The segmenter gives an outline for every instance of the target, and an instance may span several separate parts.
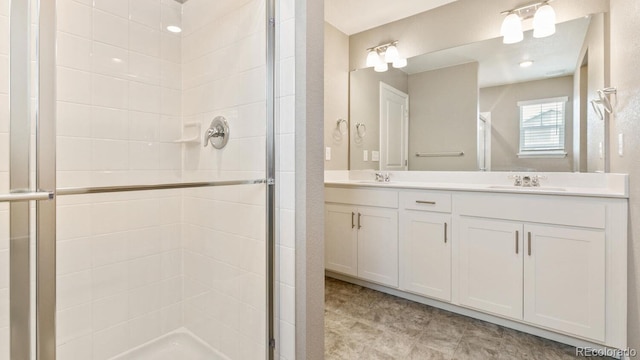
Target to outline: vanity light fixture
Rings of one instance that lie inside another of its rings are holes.
[[[522,20],[519,15],[515,13],[510,13],[504,20],[502,24],[501,31],[501,36],[503,36],[503,44],[511,44],[516,43],[522,41],[524,37],[522,27]]]
[[[390,62],[394,68],[402,68],[407,66],[407,59],[400,56],[397,46],[398,41],[393,41],[391,42],[367,49],[366,67],[374,67],[375,72],[384,72],[388,70],[389,66]]]
[[[392,66],[395,68],[402,68],[407,66],[407,59],[405,58],[400,58],[393,62]]]
[[[533,25],[534,29],[533,36],[536,38],[541,38],[553,35],[556,31],[556,15],[554,9],[550,5],[546,4],[539,8],[536,12],[534,16]]]
[[[500,33],[503,38],[503,43],[507,44],[511,44],[519,42],[523,40],[522,20],[533,18],[533,26],[534,30],[533,35],[536,38],[546,37],[554,34],[556,30],[555,26],[556,20],[556,15],[554,10],[548,3],[554,0],[548,0],[539,2],[520,7],[515,9],[504,11],[501,14],[506,16],[502,24]]]
[[[388,71],[388,64],[385,62],[381,62],[374,67],[374,71],[379,72],[384,72]]]
[[[378,53],[377,52],[373,50],[369,50],[366,61],[366,67],[374,67],[381,63],[380,57]]]
[[[385,62],[388,63],[392,63],[398,60],[400,57],[398,50],[396,46],[392,44],[393,45],[388,46],[385,52]]]

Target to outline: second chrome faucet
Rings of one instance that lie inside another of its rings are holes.
[[[378,182],[390,182],[390,174],[388,173],[376,172],[375,175],[375,180]]]

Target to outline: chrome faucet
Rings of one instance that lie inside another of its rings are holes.
[[[509,176],[509,178],[514,180],[514,186],[522,186],[522,177],[519,175],[513,175]]]
[[[527,175],[526,175],[522,177],[522,187],[531,187],[532,185],[531,180],[531,176]]]
[[[540,185],[540,180],[547,179],[547,177],[542,175],[535,175],[531,176],[531,186],[534,187],[539,187]]]
[[[390,182],[390,174],[388,173],[377,172],[375,173],[376,181],[379,182]]]

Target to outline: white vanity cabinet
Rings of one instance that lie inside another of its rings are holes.
[[[419,192],[400,192],[400,199],[401,208],[400,215],[399,241],[400,247],[399,261],[400,269],[400,289],[409,292],[445,301],[451,301],[451,198],[450,194],[433,192],[417,191]]]
[[[605,320],[605,234],[603,230],[549,225],[527,224],[491,219],[460,217],[459,278],[460,304],[488,312],[600,341],[604,340]]]
[[[524,225],[524,235],[526,248],[523,253],[524,261],[524,321],[531,323],[600,341],[605,340],[605,298],[606,294],[605,273],[605,230],[547,225]]]
[[[359,207],[358,210],[358,271],[358,277],[374,282],[398,288],[398,210],[392,209],[365,207]]]
[[[349,190],[345,189],[328,189],[326,193],[325,218],[325,265],[326,269],[392,287],[398,287],[398,195],[396,190],[391,192],[360,189]]]
[[[522,319],[523,297],[523,287],[522,224],[508,221],[466,217],[460,217],[459,222],[458,253],[459,279],[458,283],[460,304],[480,310],[516,319]]]
[[[627,217],[628,201],[624,198],[515,192],[404,188],[383,184],[376,186],[327,186],[325,194],[325,263],[330,275],[410,299],[529,332],[533,334],[578,346],[598,344],[620,349],[627,347]]]
[[[600,199],[556,198],[541,196],[503,196],[475,195],[458,196],[458,221],[459,255],[458,300],[461,305],[597,341],[605,341],[606,317],[606,249],[605,245],[607,211],[610,206]],[[483,206],[491,201],[492,207]]]
[[[356,225],[356,220],[357,208],[348,205],[332,204],[325,205],[325,268],[329,270],[353,276],[357,276],[358,242],[358,235]]]

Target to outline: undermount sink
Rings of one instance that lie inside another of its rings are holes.
[[[359,180],[361,181],[357,181],[357,183],[364,184],[389,184],[392,182],[384,182],[373,180]]]
[[[491,185],[493,186],[488,186],[488,188],[493,189],[514,190],[521,191],[566,191],[566,189],[565,188],[555,187],[539,186],[541,187],[527,187],[508,185]]]

